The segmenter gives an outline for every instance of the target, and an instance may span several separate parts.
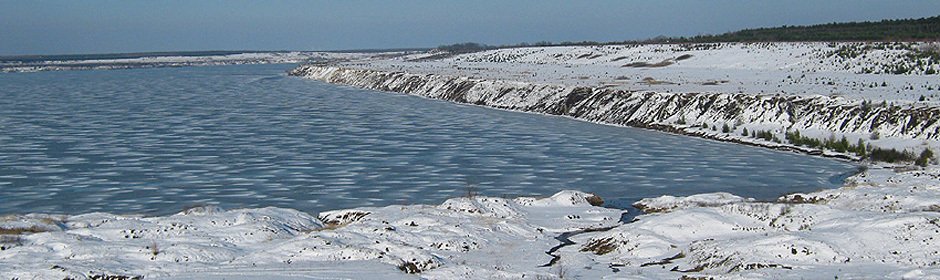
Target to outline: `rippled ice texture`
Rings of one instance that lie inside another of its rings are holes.
[[[548,195],[565,188],[599,193],[611,206],[624,207],[643,197],[725,191],[744,196],[768,199],[784,193],[835,187],[854,166],[837,161],[636,129],[597,125],[564,118],[509,112],[393,94],[340,87],[284,75],[292,65],[245,65],[214,67],[0,74],[0,213],[46,212],[71,214],[98,211],[155,215],[173,213],[189,205],[218,204],[225,208],[280,206],[314,212],[332,209],[394,204],[437,203],[448,197],[465,195],[469,189],[488,196]]]

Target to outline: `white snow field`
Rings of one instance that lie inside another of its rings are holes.
[[[384,71],[399,71],[417,74],[440,74],[484,79],[507,80],[556,85],[602,87],[638,91],[651,91],[665,93],[704,92],[731,93],[841,96],[852,99],[918,101],[922,95],[928,101],[940,101],[940,61],[915,56],[920,50],[940,48],[939,43],[716,43],[712,44],[669,44],[510,48],[464,54],[438,59],[423,59],[435,57],[434,53],[416,54],[384,59],[370,59],[342,64],[339,66]]]
[[[628,223],[620,222],[621,211],[591,205],[598,202],[589,194],[565,190],[551,197],[511,199],[479,196],[453,198],[439,205],[412,205],[330,211],[314,216],[293,210],[274,208],[226,210],[214,208],[194,208],[166,217],[134,217],[99,213],[74,216],[24,215],[3,217],[0,226],[4,232],[0,254],[0,279],[99,279],[103,276],[157,279],[639,279],[940,279],[940,168],[902,169],[878,164],[853,178],[842,188],[811,193],[787,195],[774,202],[760,202],[723,193],[643,199],[636,204],[649,212]]]

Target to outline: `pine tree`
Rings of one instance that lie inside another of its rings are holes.
[[[933,154],[932,149],[931,151],[929,147],[927,148],[921,152],[920,156],[915,160],[915,164],[919,166],[926,167],[933,156]]]
[[[855,153],[858,155],[862,157],[865,157],[867,153],[866,145],[865,144],[863,140],[864,139],[859,138],[855,147]]]

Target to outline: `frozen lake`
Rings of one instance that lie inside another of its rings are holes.
[[[805,192],[838,186],[857,167],[844,162],[637,129],[598,125],[564,118],[502,111],[402,95],[347,88],[286,76],[292,65],[244,65],[232,66],[0,74],[0,214],[37,212],[74,214],[101,211],[125,214],[170,214],[192,205],[217,204],[224,208],[278,206],[313,212],[334,209],[395,204],[436,203],[471,191],[491,196],[550,195],[564,188],[599,193],[612,207],[625,207],[643,197],[724,191],[767,200],[789,192]]]

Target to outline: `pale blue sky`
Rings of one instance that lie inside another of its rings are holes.
[[[743,28],[824,23],[838,21],[878,20],[886,18],[915,18],[940,15],[940,0],[626,0],[614,1],[504,0],[413,0],[383,1],[361,0],[311,1],[274,0],[262,1],[228,0],[203,1],[191,0],[141,1],[125,0],[0,0],[0,55],[97,53],[190,50],[320,50],[382,48],[431,47],[443,44],[472,41],[490,44],[504,44],[541,41],[610,41],[647,38],[659,35],[683,36],[726,32]]]

